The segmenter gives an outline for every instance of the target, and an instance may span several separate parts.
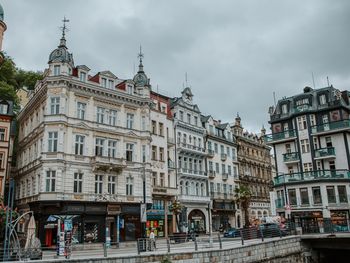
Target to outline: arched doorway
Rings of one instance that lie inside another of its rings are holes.
[[[193,230],[198,233],[205,233],[206,231],[206,225],[205,216],[203,212],[197,209],[194,209],[196,210],[192,210],[189,214],[188,219],[189,224],[188,227],[189,230]]]
[[[237,215],[237,227],[240,228],[241,228],[241,222],[240,215]]]

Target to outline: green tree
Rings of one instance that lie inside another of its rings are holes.
[[[251,199],[251,193],[249,187],[244,185],[240,185],[239,187],[235,189],[235,195],[234,195],[236,202],[240,203],[244,214],[244,219],[245,223],[244,225],[245,227],[249,227],[250,224],[249,219],[249,210]]]

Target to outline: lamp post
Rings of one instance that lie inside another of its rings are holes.
[[[146,185],[145,170],[145,166],[144,164],[142,168],[143,188],[143,212],[141,220],[142,226],[142,237],[145,238],[146,238],[146,223],[147,219],[146,204]]]

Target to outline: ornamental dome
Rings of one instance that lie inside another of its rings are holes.
[[[73,56],[72,54],[68,52],[68,48],[66,46],[66,41],[64,37],[62,37],[60,43],[60,45],[54,50],[50,54],[48,63],[58,62],[61,63],[66,63],[73,67],[74,67],[74,63]]]
[[[135,86],[142,87],[149,85],[149,80],[143,69],[142,58],[143,58],[143,54],[140,45],[140,54],[139,52],[138,56],[140,60],[139,65],[139,69],[136,75],[134,76],[133,81],[135,82]]]

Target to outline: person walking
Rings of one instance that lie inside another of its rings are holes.
[[[152,252],[155,248],[156,250],[156,246],[155,235],[153,229],[152,229],[149,236],[150,242],[150,249]]]

